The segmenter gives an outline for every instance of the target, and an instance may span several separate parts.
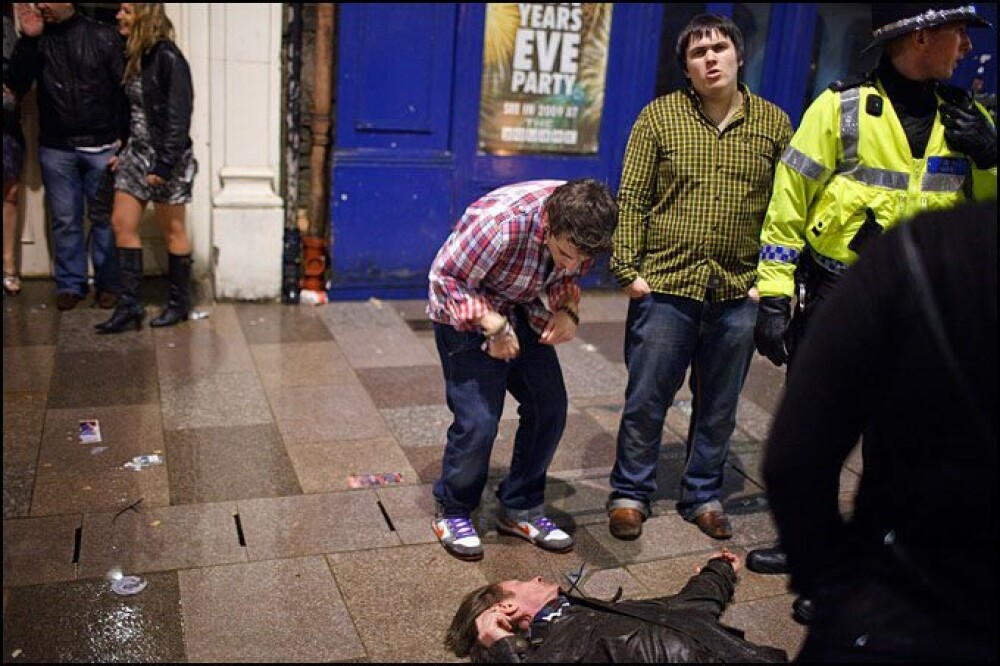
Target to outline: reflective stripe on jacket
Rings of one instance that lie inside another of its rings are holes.
[[[857,254],[848,247],[863,224],[869,207],[883,231],[923,210],[947,208],[966,200],[996,198],[997,169],[979,170],[969,158],[948,148],[939,115],[935,117],[923,159],[913,158],[904,130],[882,86],[866,84],[839,91],[826,89],[807,110],[776,171],[774,189],[762,230],[757,288],[762,296],[792,296],[797,258],[805,251],[831,272],[840,273],[857,260]],[[881,102],[868,100],[874,96],[881,97]]]

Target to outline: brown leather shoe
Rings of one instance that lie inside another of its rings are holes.
[[[623,540],[635,540],[641,535],[642,529],[642,524],[645,518],[640,510],[633,508],[616,508],[609,511],[609,529],[612,535],[617,538]]]
[[[74,293],[64,292],[57,294],[56,303],[58,310],[63,311],[72,310],[77,304],[81,300],[80,296]]]
[[[697,516],[693,521],[701,530],[705,534],[714,539],[723,540],[730,539],[733,535],[732,527],[728,518],[724,512],[718,511],[708,511]]]
[[[116,293],[107,291],[99,292],[95,300],[95,304],[102,309],[113,309],[119,300],[119,295]]]

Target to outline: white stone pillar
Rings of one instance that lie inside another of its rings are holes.
[[[207,170],[212,189],[211,238],[213,278],[216,298],[244,300],[274,299],[280,297],[283,232],[284,228],[283,201],[278,193],[281,135],[281,65],[282,5],[278,3],[259,4],[207,3],[208,84],[204,90],[207,97],[211,167]]]

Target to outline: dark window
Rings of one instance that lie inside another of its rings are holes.
[[[734,3],[733,8],[733,20],[740,29],[744,39],[745,62],[741,74],[741,80],[746,83],[752,92],[760,94],[762,89],[763,66],[770,25],[772,3]]]
[[[817,19],[812,60],[804,103],[805,108],[831,83],[847,76],[872,70],[877,63],[880,49],[875,49],[865,54],[860,53],[871,41],[871,4],[860,3],[826,4],[817,4]]]
[[[706,5],[702,3],[679,3],[665,5],[661,30],[655,94],[657,96],[688,87],[687,80],[677,61],[675,50],[677,37],[693,17],[706,12]]]

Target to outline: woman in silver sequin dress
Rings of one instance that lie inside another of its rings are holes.
[[[198,169],[189,134],[193,103],[192,81],[188,63],[173,41],[173,26],[165,14],[163,3],[121,3],[117,17],[120,34],[126,38],[124,85],[131,107],[130,135],[115,163],[115,192],[112,219],[117,245],[123,293],[110,320],[96,326],[99,333],[118,333],[133,325],[138,330],[146,313],[139,299],[142,273],[142,253],[139,226],[143,211],[149,202],[155,203],[155,218],[165,238],[168,251],[170,284],[168,302],[161,315],[150,322],[150,326],[169,326],[188,319],[190,308],[191,244],[185,228],[186,205],[191,202],[193,181]]]

